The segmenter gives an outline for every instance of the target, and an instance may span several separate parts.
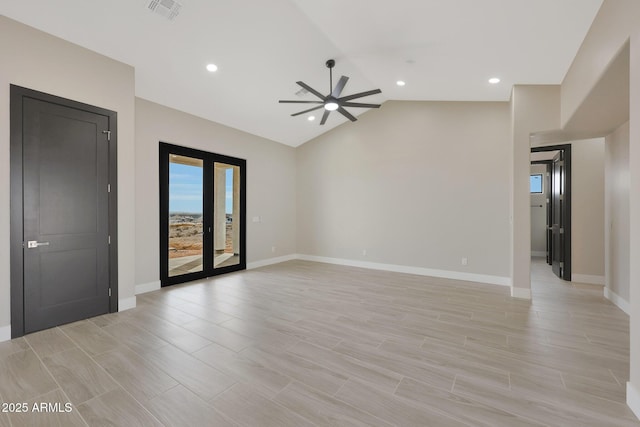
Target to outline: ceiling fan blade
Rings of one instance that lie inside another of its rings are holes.
[[[296,116],[310,112],[324,107],[324,105],[322,105],[309,109],[296,113],[290,115],[292,116]]]
[[[378,104],[356,103],[352,102],[345,102],[341,104],[343,105],[341,106],[348,107],[368,108],[378,108],[382,105]]]
[[[374,89],[376,90],[372,90],[351,95],[346,96],[339,98],[339,101],[347,101],[358,98],[367,96],[381,93],[381,89]]]
[[[305,83],[301,81],[295,82],[309,92],[315,95],[324,101],[326,97],[324,95],[312,88],[308,85]]]
[[[293,103],[312,104],[322,104],[325,102],[321,101],[311,101],[293,100],[280,100],[277,102],[282,103]]]
[[[321,120],[320,125],[324,125],[325,124],[330,113],[330,111],[326,109],[323,115]]]
[[[350,78],[346,76],[342,76],[331,93],[331,96],[335,98],[339,97],[346,84],[349,79]]]
[[[348,111],[341,107],[340,107],[336,110],[339,112],[344,116],[353,122],[357,120],[357,118],[348,112]]]

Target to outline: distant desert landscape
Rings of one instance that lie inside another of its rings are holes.
[[[176,213],[171,213],[169,219],[169,259],[172,259],[202,254],[202,245],[203,221],[202,214]],[[226,224],[226,242],[225,253],[233,253],[232,243],[231,239],[232,233],[232,225],[229,214]]]

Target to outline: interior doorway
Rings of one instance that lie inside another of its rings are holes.
[[[546,211],[546,231],[545,235],[546,245],[546,258],[556,276],[567,281],[571,281],[571,148],[569,144],[531,148],[531,164],[543,164],[547,165],[549,196],[544,207]],[[540,205],[532,204],[532,209]]]

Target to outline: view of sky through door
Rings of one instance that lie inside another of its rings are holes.
[[[203,190],[202,173],[202,169],[197,167],[176,163],[172,161],[170,164],[170,178],[169,199],[170,203],[169,210],[170,214],[177,213],[186,213],[202,215],[202,194]],[[233,168],[226,169],[226,181],[225,208],[226,213],[231,214],[233,209]]]
[[[179,275],[203,270],[203,161],[200,159],[170,154],[169,171],[169,276]]]

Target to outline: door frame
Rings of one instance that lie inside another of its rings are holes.
[[[572,164],[571,144],[560,144],[562,145],[543,146],[531,147],[531,152],[562,151],[564,156],[565,178],[565,212],[566,214],[564,230],[564,244],[562,249],[564,261],[563,272],[561,279],[571,282],[572,266],[572,260],[571,256],[572,252],[572,230],[572,221],[571,223],[572,210],[571,193],[572,195],[571,184]]]
[[[24,305],[24,247],[23,164],[23,99],[28,98],[106,116],[108,120],[110,133],[108,166],[110,187],[108,214],[110,240],[109,251],[109,285],[111,292],[109,299],[109,312],[118,312],[118,259],[117,196],[117,113],[113,111],[14,85],[10,85],[10,252],[11,334],[12,338],[23,336],[25,332]]]
[[[160,282],[163,287],[246,269],[246,174],[246,161],[247,160],[159,141],[159,250]],[[202,271],[173,276],[169,276],[169,262],[167,249],[169,244],[169,154],[173,154],[202,159],[203,161],[203,255],[203,267]],[[240,224],[239,237],[240,251],[238,264],[217,268],[213,268],[213,258],[207,259],[207,253],[213,256],[213,184],[213,169],[216,162],[238,166],[240,170]],[[211,206],[210,211],[205,210],[205,206]],[[208,175],[212,179],[207,180]],[[211,230],[207,233],[207,227]]]

